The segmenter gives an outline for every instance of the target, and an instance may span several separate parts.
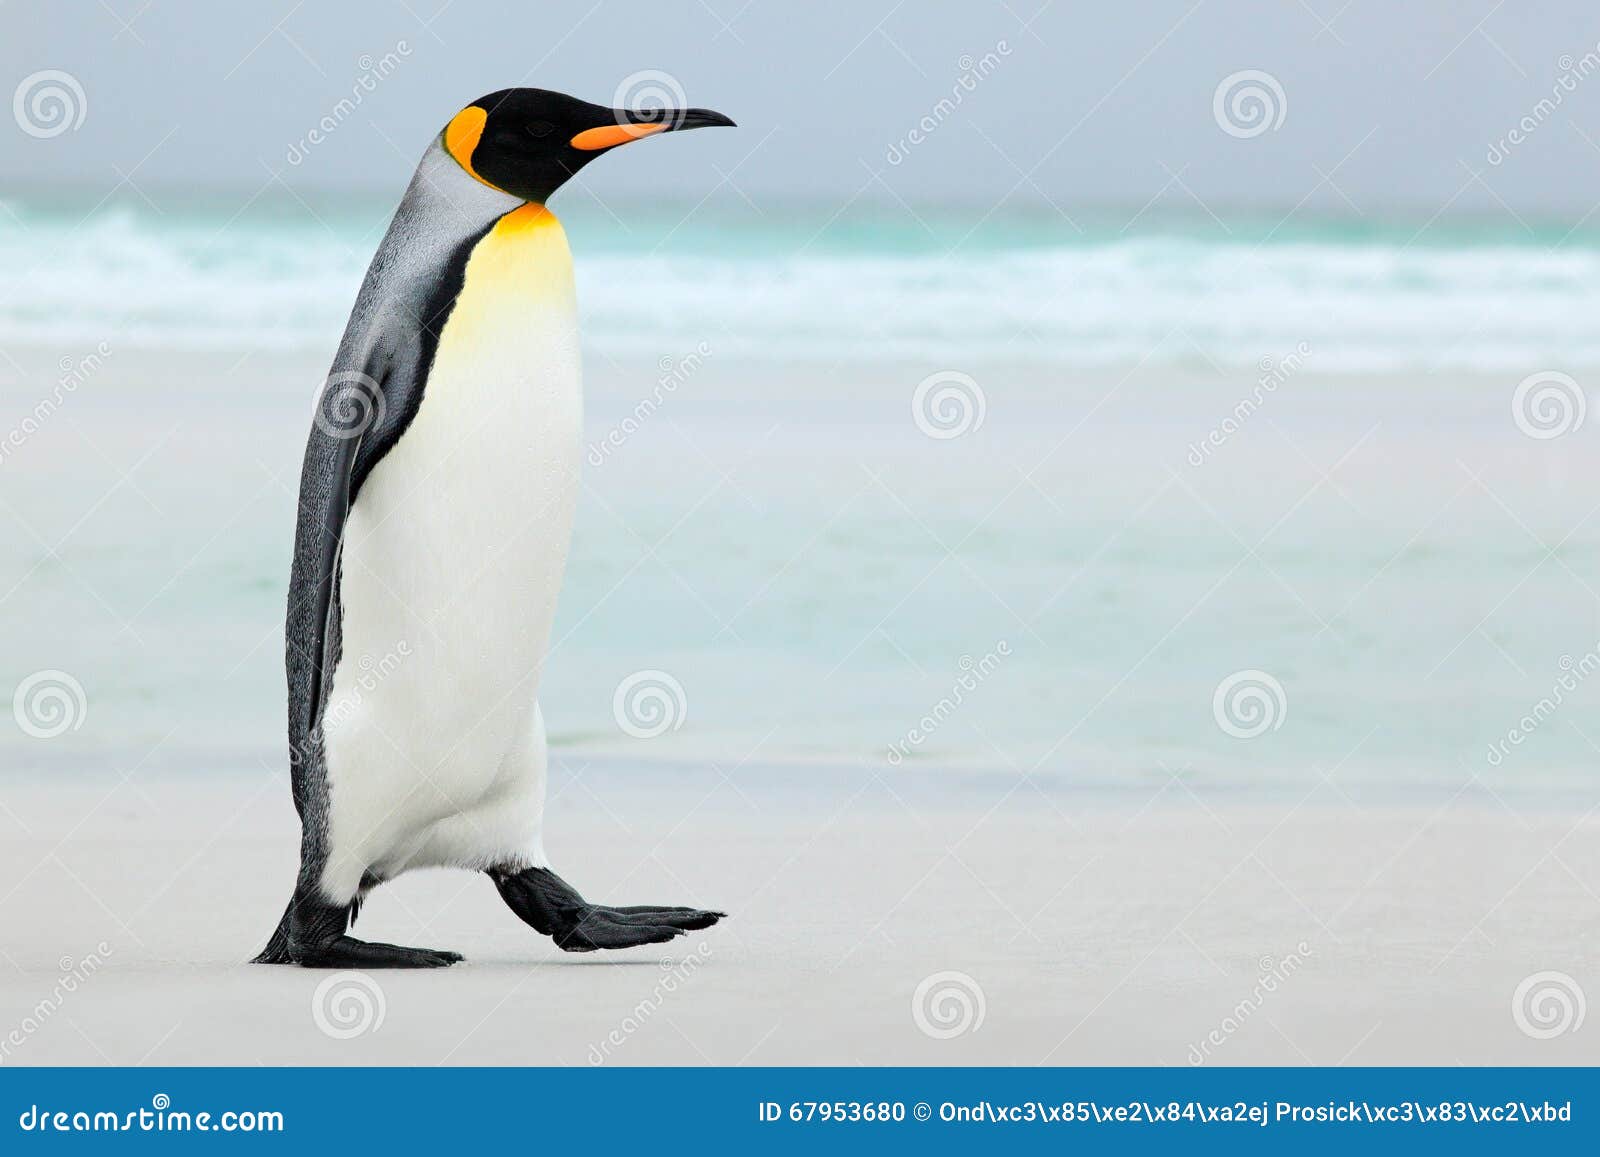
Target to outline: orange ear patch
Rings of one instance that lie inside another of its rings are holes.
[[[664,121],[655,123],[606,125],[581,131],[571,139],[570,145],[580,150],[589,151],[607,148],[659,132],[669,127]]]
[[[447,150],[463,167],[471,171],[471,156],[480,139],[487,120],[487,111],[477,106],[470,106],[458,113],[450,122],[444,131],[444,143]]]
[[[472,166],[472,156],[481,138],[488,114],[482,107],[469,106],[457,114],[446,127],[443,134],[443,145],[460,166],[476,179],[492,188],[499,188],[483,178]]]

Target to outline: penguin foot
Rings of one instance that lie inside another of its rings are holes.
[[[712,927],[725,913],[686,907],[639,906],[617,907],[591,904],[561,878],[547,869],[536,868],[517,871],[491,869],[488,873],[507,904],[519,918],[539,932],[552,937],[559,948],[572,952],[625,948],[669,941],[689,931]]]
[[[361,898],[378,881],[363,879],[361,894],[345,904],[332,904],[298,888],[266,948],[254,959],[253,963],[292,964],[313,968],[431,968],[449,966],[464,959],[457,953],[440,950],[410,948],[386,943],[361,941],[343,933],[359,911]]]
[[[447,951],[404,947],[386,943],[362,941],[344,934],[328,941],[314,945],[290,944],[290,954],[295,964],[313,968],[428,968],[445,967],[461,961],[463,956]]]
[[[590,905],[575,922],[553,934],[556,944],[565,951],[580,952],[631,947],[668,941],[693,930],[710,927],[722,917],[722,913],[694,909],[644,908],[632,910]]]

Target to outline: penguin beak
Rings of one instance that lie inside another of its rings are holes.
[[[680,112],[670,119],[671,128],[681,130],[705,127],[737,127],[732,119],[716,111],[702,108],[690,108]]]
[[[733,120],[713,110],[698,108],[680,110],[613,110],[612,122],[579,132],[570,141],[571,147],[584,151],[598,151],[662,132],[721,126],[736,127]]]

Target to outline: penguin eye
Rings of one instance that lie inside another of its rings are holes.
[[[527,129],[528,133],[536,138],[543,138],[548,136],[554,131],[554,127],[550,122],[544,121],[536,121],[528,124]]]

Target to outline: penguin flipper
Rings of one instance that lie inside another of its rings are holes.
[[[346,342],[320,394],[303,462],[289,615],[286,630],[291,703],[291,741],[296,751],[310,746],[325,703],[329,679],[339,657],[338,586],[340,561],[348,513],[367,474],[395,443],[419,405],[428,354],[420,339],[396,336],[397,325],[378,325]]]
[[[357,464],[373,415],[381,415],[385,407],[383,381],[388,375],[368,357],[364,369],[334,372],[318,398],[316,421],[306,450],[296,562],[308,568],[309,612],[303,658],[311,665],[303,706],[307,713],[301,721],[306,737],[313,733],[326,691],[326,680],[337,659],[337,643],[330,644],[339,564],[345,526],[354,489]],[[359,424],[348,424],[353,413]]]

